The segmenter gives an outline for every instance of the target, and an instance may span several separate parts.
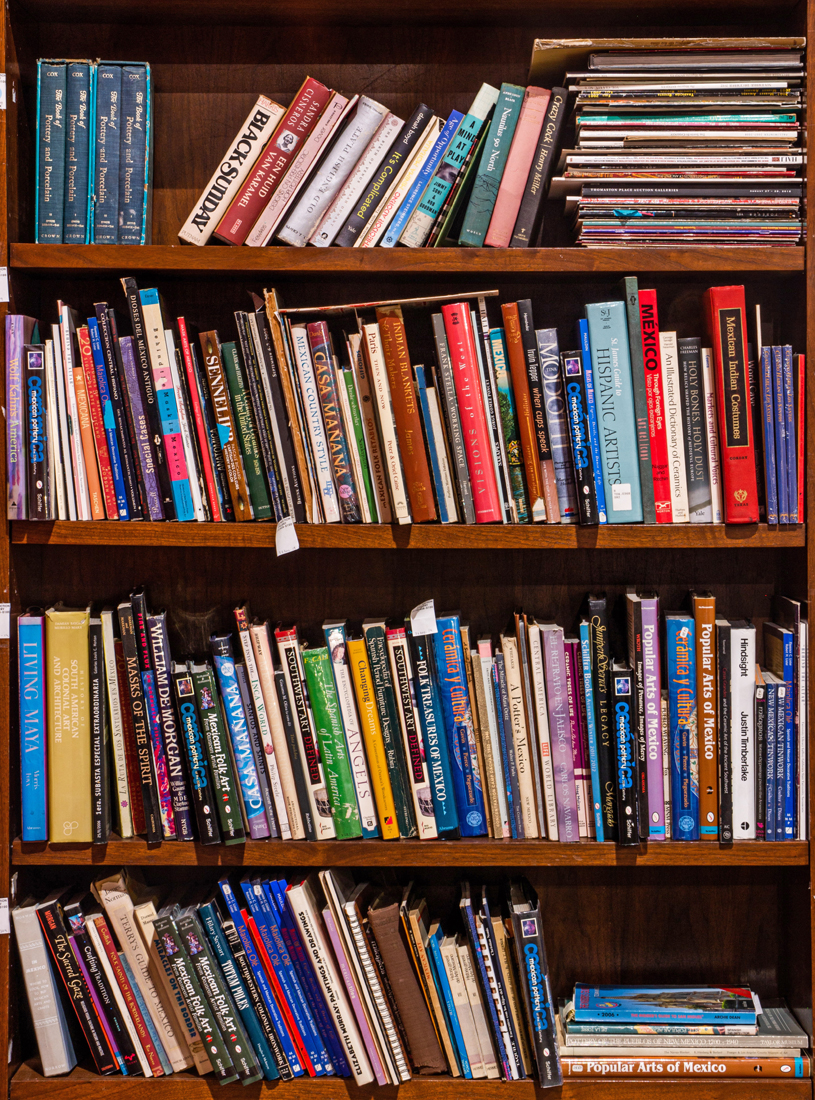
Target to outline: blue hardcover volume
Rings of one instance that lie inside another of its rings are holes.
[[[765,812],[765,840],[776,840],[776,814],[777,794],[776,773],[777,751],[777,725],[778,685],[772,673],[764,672],[767,707],[765,783],[766,787]]]
[[[420,201],[440,161],[457,131],[464,116],[462,112],[454,110],[450,115],[421,170],[418,174],[380,243],[382,247],[394,247],[414,210]]]
[[[761,352],[760,384],[762,407],[763,449],[765,468],[766,504],[768,524],[777,524],[779,519],[778,510],[778,492],[776,455],[774,425],[774,381],[772,355],[772,347],[763,345]]]
[[[67,64],[67,82],[64,205],[63,243],[88,244],[89,181],[91,80],[90,75],[91,64],[84,62],[72,62]]]
[[[121,122],[119,164],[118,209],[118,244],[144,244],[146,206],[145,193],[147,174],[147,104],[148,92],[147,71],[145,65],[124,65],[121,69]]]
[[[66,124],[66,64],[40,61],[38,65],[37,120],[37,193],[36,197],[37,217],[37,243],[63,243]]]
[[[784,685],[783,714],[777,715],[776,736],[777,759],[776,782],[779,793],[777,801],[775,840],[793,840],[796,832],[795,825],[796,764],[794,720],[794,635],[791,629],[766,621],[763,626],[764,654],[766,665]],[[782,705],[779,691],[779,707]]]
[[[784,415],[786,432],[785,463],[789,509],[789,522],[796,525],[799,521],[798,510],[798,495],[795,410],[793,376],[793,355],[791,345],[784,345],[782,349],[783,390],[784,394]]]
[[[692,616],[684,613],[666,613],[665,618],[667,647],[666,655],[669,707],[669,738],[671,773],[672,836],[674,840],[699,840],[698,763],[697,759],[696,724],[695,624]]]
[[[629,347],[626,305],[623,301],[591,304],[586,306],[591,352],[603,477],[609,523],[643,522],[643,515],[637,437]]]
[[[120,137],[122,70],[121,65],[103,64],[97,67],[96,80],[95,141],[93,237],[93,244],[118,244]]]
[[[454,1000],[441,953],[441,944],[445,936],[440,923],[436,922],[435,929],[431,928],[427,941],[428,961],[437,989],[442,1010],[449,1022],[449,1026],[454,1042],[454,1049],[459,1061],[462,1075],[467,1079],[472,1079],[473,1076]]]
[[[460,634],[460,616],[456,614],[437,617],[437,632],[433,637],[437,672],[448,740],[450,746],[453,782],[461,836],[480,836],[486,834],[485,808],[481,776],[479,770],[469,695]]]
[[[570,443],[570,432],[564,388],[564,380],[561,370],[559,344],[556,328],[536,330],[536,335],[544,396],[545,410],[553,461],[560,514],[562,523],[577,523],[579,519],[577,496]]]
[[[600,448],[598,418],[596,404],[596,393],[592,362],[588,323],[584,318],[578,321],[578,328],[586,392],[586,413],[588,425],[589,443],[591,452],[599,523],[605,525],[608,521],[604,480],[602,473],[603,468]]]
[[[437,683],[433,644],[429,635],[413,635],[409,618],[406,622],[406,631],[410,637],[414,669],[414,684],[417,706],[423,737],[437,829],[439,835],[458,835],[459,823],[454,792],[453,769],[451,764],[448,740],[445,734],[444,716]]]
[[[591,659],[591,642],[590,638],[591,626],[587,621],[581,621],[579,628],[586,716],[587,720],[587,734],[590,766],[596,842],[605,841],[602,807],[603,797],[599,773],[599,769]]]
[[[127,495],[122,467],[114,413],[110,395],[108,380],[97,318],[88,318],[88,330],[105,432],[109,453],[113,480],[119,516],[122,521],[130,518],[127,500]]]
[[[22,804],[22,841],[47,841],[46,724],[45,659],[44,616],[40,615],[21,615],[18,620],[18,661]]]

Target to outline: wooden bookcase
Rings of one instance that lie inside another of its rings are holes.
[[[565,338],[589,296],[608,296],[624,273],[658,288],[661,321],[686,336],[701,333],[700,294],[716,282],[745,282],[748,299],[784,321],[784,337],[815,361],[815,263],[803,248],[694,248],[577,250],[556,204],[546,211],[543,248],[532,250],[266,250],[178,247],[175,235],[214,165],[259,91],[287,103],[307,71],[335,88],[367,92],[403,116],[421,99],[442,114],[466,107],[482,81],[525,83],[534,37],[594,34],[805,34],[815,43],[814,0],[636,0],[614,5],[605,0],[390,0],[138,0],[10,0],[0,23],[6,74],[6,110],[0,117],[0,263],[8,266],[12,309],[51,321],[58,296],[83,309],[104,298],[124,312],[119,276],[132,273],[142,286],[160,285],[170,309],[230,333],[233,309],[246,307],[246,291],[276,285],[290,306],[498,287],[504,300],[532,296],[538,324],[557,325]],[[516,605],[569,625],[589,588],[620,595],[627,583],[659,588],[664,607],[677,603],[691,587],[713,589],[723,615],[766,619],[774,591],[810,598],[815,584],[815,543],[804,526],[793,529],[702,527],[301,527],[299,553],[275,559],[273,525],[21,524],[0,527],[0,585],[14,615],[31,603],[108,601],[144,582],[154,606],[172,608],[172,643],[177,653],[203,649],[213,627],[227,625],[234,602],[248,598],[256,614],[300,623],[309,637],[326,617],[400,614],[432,594],[438,608],[461,607],[477,634],[499,628]],[[524,869],[542,894],[555,993],[564,994],[576,977],[602,981],[743,981],[808,1011],[813,1004],[811,856],[809,843],[653,844],[632,851],[593,843],[562,845],[541,841],[249,843],[242,849],[113,840],[103,847],[20,845],[15,647],[13,638],[0,638],[0,896],[9,895],[13,873],[20,898],[60,883],[87,883],[106,866],[137,866],[155,883],[214,879],[221,868],[345,866],[415,878],[426,887],[434,914],[454,910],[459,877],[498,884],[510,869]],[[85,56],[150,60],[155,86],[154,244],[149,247],[39,246],[32,244],[36,58]],[[187,1074],[154,1080],[97,1077],[84,1068],[50,1081],[39,1076],[9,936],[0,936],[0,1050],[9,1050],[8,1066],[0,1069],[0,1092],[19,1100],[88,1100],[105,1095],[190,1100],[240,1092]],[[686,1080],[567,1080],[562,1095],[606,1100],[772,1100],[811,1097],[812,1081]],[[399,1091],[412,1100],[533,1096],[534,1084],[415,1079]],[[361,1094],[339,1078],[279,1085],[281,1097],[339,1100]],[[432,354],[427,334],[408,328],[414,362]],[[810,386],[807,433],[815,431],[815,400]],[[815,514],[815,492],[808,483],[808,516]],[[365,1095],[393,1096],[396,1090],[365,1090]]]

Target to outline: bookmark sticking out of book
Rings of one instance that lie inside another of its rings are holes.
[[[437,626],[435,614],[434,600],[430,599],[421,603],[410,612],[411,630],[414,637],[437,634]]]
[[[294,520],[291,516],[284,517],[277,525],[275,539],[276,556],[281,556],[299,549],[299,541],[296,532]]]

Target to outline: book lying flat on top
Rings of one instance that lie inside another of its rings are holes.
[[[576,1022],[595,1021],[639,1021],[661,1023],[755,1024],[760,1007],[756,995],[744,987],[730,988],[681,986],[593,987],[577,982],[574,992],[574,1012]]]

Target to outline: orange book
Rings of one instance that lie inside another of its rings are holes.
[[[536,435],[517,302],[502,304],[502,309],[508,358],[514,394],[531,510],[533,522],[542,522],[546,520],[541,464],[539,459]]]
[[[437,516],[429,467],[401,308],[397,306],[376,309],[390,388],[393,411],[413,522],[434,521]]]
[[[73,375],[81,442],[84,458],[92,520],[105,520],[105,513],[102,490],[99,474],[90,407],[81,354],[80,363],[73,366]]]
[[[718,841],[718,765],[716,627],[716,599],[709,593],[700,594],[692,593],[692,601],[696,640],[697,709],[699,788],[700,840]]]
[[[104,503],[108,519],[119,519],[119,514],[100,399],[88,328],[83,326],[76,330],[78,346],[87,389],[90,415],[97,456]]]

